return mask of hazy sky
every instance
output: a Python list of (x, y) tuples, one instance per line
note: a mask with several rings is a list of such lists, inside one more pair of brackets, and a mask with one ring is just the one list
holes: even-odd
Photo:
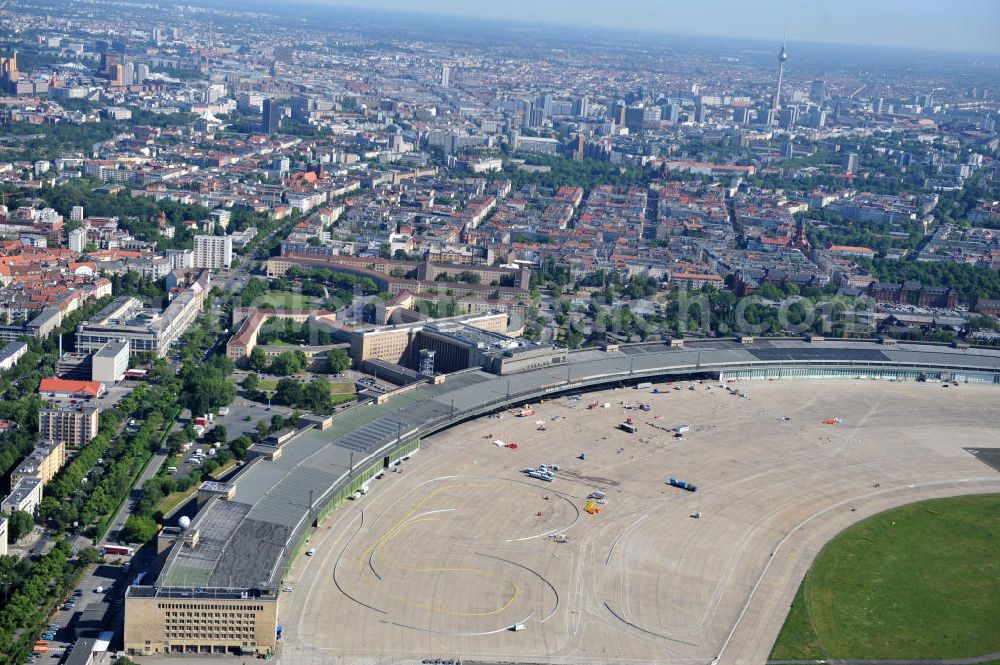
[(315, 5), (345, 5), (362, 8), (416, 11), (488, 18), (501, 18), (660, 31), (664, 32), (780, 40), (782, 29), (787, 20), (790, 41), (816, 41), (986, 52), (1000, 55), (1000, 0), (486, 0), (306, 0)]

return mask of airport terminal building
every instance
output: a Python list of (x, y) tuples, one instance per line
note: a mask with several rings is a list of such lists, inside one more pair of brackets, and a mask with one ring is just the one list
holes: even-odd
[[(542, 398), (652, 380), (702, 378), (804, 378), (912, 380), (940, 380), (1000, 384), (1000, 350), (872, 340), (754, 339), (681, 340), (570, 351), (542, 346), (494, 349), (493, 363), (457, 371), (400, 392), (387, 403), (361, 405), (328, 418), (304, 418), (307, 424), (290, 438), (254, 445), (239, 473), (227, 483), (205, 483), (198, 492), (198, 512), (188, 526), (166, 526), (158, 539), (160, 571), (144, 584), (129, 587), (125, 602), (125, 650), (131, 654), (273, 653), (279, 643), (278, 627), (291, 618), (282, 616), (281, 591), (288, 568), (308, 537), (343, 501), (368, 487), (373, 479), (417, 452), (421, 439), (465, 420)], [(441, 343), (456, 344), (454, 331), (435, 332)], [(469, 331), (457, 331), (470, 348), (483, 340), (466, 338)]]

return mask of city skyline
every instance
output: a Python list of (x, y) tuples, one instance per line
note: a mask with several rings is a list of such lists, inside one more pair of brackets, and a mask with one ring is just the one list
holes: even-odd
[[(1000, 25), (1000, 4), (979, 0), (965, 0), (942, 11), (941, 4), (927, 0), (906, 1), (899, 0), (871, 3), (862, 0), (790, 2), (783, 0), (761, 0), (751, 13), (720, 10), (718, 2), (710, 6), (688, 0), (666, 3), (649, 0), (627, 0), (616, 5), (618, 11), (611, 15), (598, 0), (547, 0), (542, 3), (512, 0), (499, 8), (468, 5), (457, 0), (426, 0), (417, 7), (403, 0), (300, 0), (302, 5), (387, 11), (484, 19), (503, 19), (522, 22), (558, 24), (568, 26), (726, 38), (738, 38), (780, 41), (783, 26), (787, 24), (790, 41), (961, 52), (1000, 55), (1000, 39), (995, 38)], [(732, 2), (729, 9), (740, 9)]]

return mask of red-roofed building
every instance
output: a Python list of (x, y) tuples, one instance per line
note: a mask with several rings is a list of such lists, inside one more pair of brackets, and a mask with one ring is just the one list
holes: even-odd
[(45, 395), (53, 395), (57, 397), (100, 397), (105, 391), (105, 387), (101, 382), (93, 381), (82, 381), (61, 379), (56, 377), (52, 377), (42, 379), (39, 386), (38, 393)]

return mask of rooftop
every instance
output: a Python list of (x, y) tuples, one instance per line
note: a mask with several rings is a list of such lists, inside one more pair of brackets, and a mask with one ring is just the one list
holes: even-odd
[(82, 381), (62, 379), (55, 377), (41, 379), (38, 391), (40, 393), (51, 393), (73, 395), (86, 395), (92, 397), (96, 397), (103, 393), (104, 387), (101, 382), (91, 381)]
[(95, 351), (94, 358), (115, 358), (123, 351), (128, 352), (130, 345), (128, 341), (120, 340), (110, 340), (96, 352)]

